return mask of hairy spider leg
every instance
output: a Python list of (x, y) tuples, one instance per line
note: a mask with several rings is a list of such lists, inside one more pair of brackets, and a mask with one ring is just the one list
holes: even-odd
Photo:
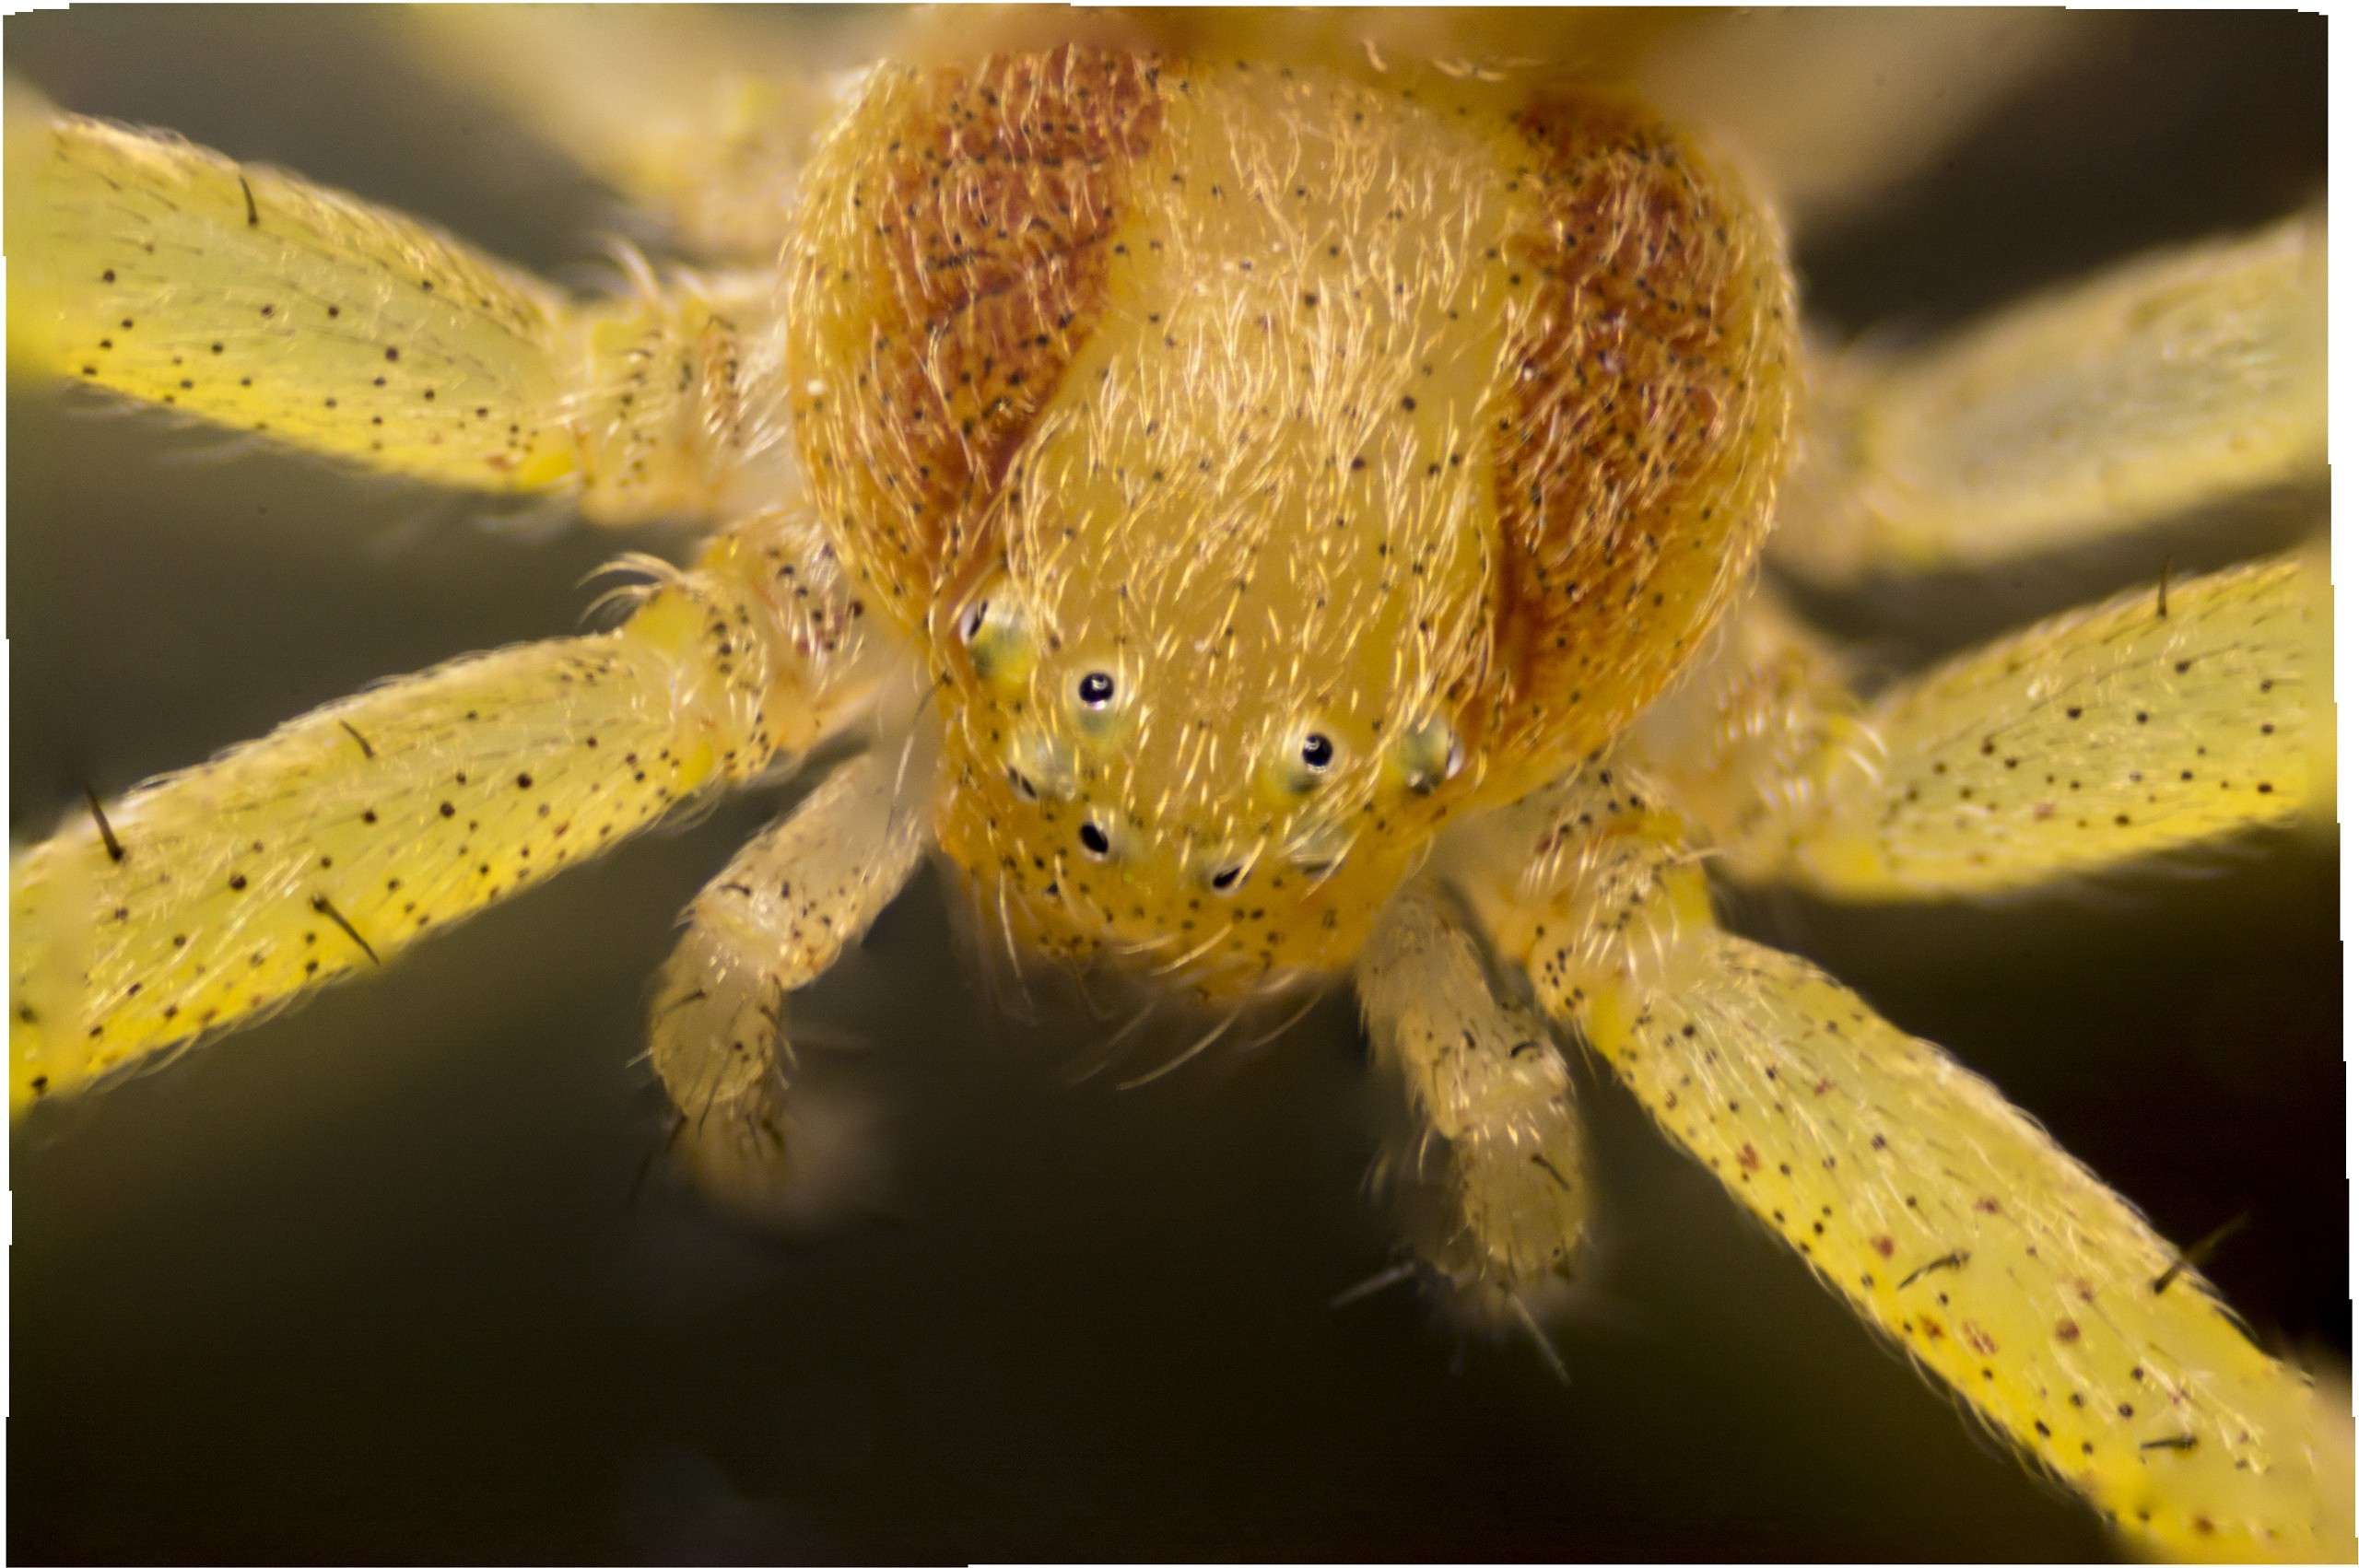
[[(720, 537), (689, 572), (650, 564), (659, 579), (619, 629), (463, 659), (323, 708), (216, 760), (154, 781), (71, 824), (11, 861), (11, 1106), (16, 1112), (181, 1041), (247, 1023), (307, 989), (387, 962), (412, 942), (608, 847), (710, 785), (742, 780), (813, 744), (854, 714), (868, 686), (855, 657), (859, 626), (808, 524), (779, 515)], [(830, 590), (795, 599), (797, 585)]]
[(1510, 859), (1474, 890), (1502, 956), (1525, 967), (1548, 1014), (1576, 1028), (1672, 1136), (1811, 1263), (1825, 1281), (1989, 1422), (2150, 1548), (2183, 1557), (2351, 1559), (2351, 1423), (2294, 1369), (2261, 1352), (2177, 1249), (1980, 1077), (1875, 1015), (1859, 997), (1803, 961), (1724, 933), (1714, 921), (1707, 881), (1680, 824), (1623, 768), (1600, 765), (1575, 782), (1526, 849), (1520, 875)]
[(1803, 458), (1785, 494), (1768, 555), (1778, 566), (1829, 584), (1877, 574), (1981, 567), (2058, 547), (2097, 544), (2174, 516), (2283, 486), (2323, 483), (2326, 470), (2326, 220), (2320, 205), (2248, 235), (2158, 252), (2001, 310), (1922, 350), (1895, 354), (1868, 345), (1819, 358)]
[(827, 972), (905, 887), (932, 836), (925, 794), (933, 775), (901, 744), (874, 749), (839, 768), (787, 816), (743, 848), (690, 905), (684, 936), (662, 973), (651, 1012), (651, 1057), (657, 1075), (684, 1121), (675, 1151), (702, 1190), (731, 1207), (757, 1216), (777, 1211), (804, 1176), (807, 1153), (797, 1134), (792, 1105), (794, 1054), (784, 1025), (787, 996)]
[(1913, 898), (1999, 892), (2332, 810), (2334, 719), (2330, 676), (2330, 602), (2323, 556), (2310, 550), (2182, 581), (2163, 580), (2030, 627), (1901, 681), (1870, 702), (1853, 697), (1833, 656), (1781, 619), (1731, 628), (1716, 679), (1708, 676), (1640, 723), (1632, 751), (1740, 878), (1792, 880), (1845, 899)]
[(1398, 1081), (1410, 1110), (1407, 1135), (1384, 1159), (1379, 1185), (1393, 1189), (1412, 1246), (1425, 1266), (1452, 1283), (1457, 1304), (1481, 1321), (1512, 1323), (1547, 1306), (1568, 1281), (1591, 1208), (1583, 1137), (1569, 1075), (1547, 1022), (1495, 996), (1467, 922), (1448, 894), (1428, 879), (1409, 884), (1386, 904), (1356, 961), (1355, 982), (1377, 1059)]
[(603, 522), (737, 515), (792, 492), (777, 363), (783, 345), (769, 273), (681, 279), (663, 289), (640, 264), (632, 295), (581, 304), (428, 226), (262, 165), (242, 165), (174, 136), (66, 114), (14, 88), (6, 135), (10, 366), (79, 381), (382, 472), (489, 493), (572, 492), (583, 515)]

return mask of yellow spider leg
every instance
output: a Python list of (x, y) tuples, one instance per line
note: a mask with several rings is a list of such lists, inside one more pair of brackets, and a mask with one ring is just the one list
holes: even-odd
[(1701, 869), (1681, 845), (1679, 825), (1610, 775), (1588, 782), (1542, 838), (1540, 860), (1520, 883), (1489, 887), (1487, 906), (1503, 956), (1525, 965), (1549, 1013), (1574, 1024), (1672, 1136), (1804, 1257), (1830, 1285), (1989, 1422), (2148, 1547), (2171, 1554), (2226, 1558), (2352, 1558), (2351, 1424), (2294, 1370), (2259, 1351), (2181, 1255), (1983, 1079), (1875, 1015), (1860, 998), (1806, 963), (1719, 930)]
[(1408, 1205), (1411, 1240), (1424, 1262), (1457, 1285), (1461, 1303), (1494, 1319), (1523, 1309), (1567, 1281), (1591, 1207), (1583, 1145), (1568, 1073), (1547, 1024), (1525, 1010), (1496, 999), (1461, 915), (1429, 884), (1412, 884), (1388, 903), (1356, 961), (1356, 984), (1378, 1058), (1398, 1075), (1408, 1098), (1414, 1130), (1396, 1178)]
[(860, 687), (839, 663), (853, 644), (840, 597), (825, 612), (788, 596), (776, 573), (795, 564), (799, 532), (774, 520), (716, 542), (697, 571), (672, 574), (617, 630), (470, 657), (323, 708), (215, 761), (151, 782), (14, 859), (11, 868), (11, 1105), (17, 1111), (178, 1042), (241, 1024), (314, 985), (389, 961), (405, 945), (615, 842), (710, 783), (744, 778), (838, 723)]
[(810, 1159), (791, 1108), (792, 1045), (783, 1036), (786, 995), (823, 975), (906, 885), (930, 837), (930, 818), (917, 801), (931, 777), (897, 746), (870, 753), (842, 766), (780, 823), (745, 846), (689, 907), (687, 930), (659, 981), (651, 1021), (651, 1061), (683, 1119), (680, 1156), (706, 1192), (740, 1210), (758, 1214), (774, 1211), (806, 1175)]
[(1634, 65), (1633, 77), (1649, 99), (1685, 123), (1713, 129), (1757, 171), (1792, 228), (1804, 234), (1854, 214), (1947, 151), (2026, 78), (2086, 43), (2095, 29), (2089, 19), (2041, 9), (1777, 8), (1701, 14), (1698, 25), (1675, 32)]
[(2177, 582), (2165, 580), (2030, 628), (1902, 682), (1870, 704), (1852, 699), (1830, 657), (1792, 630), (1760, 626), (1742, 675), (1720, 692), (1714, 734), (1641, 730), (1641, 754), (1739, 876), (1791, 878), (1841, 897), (1890, 898), (2001, 891), (2331, 809), (2334, 713), (2330, 681), (2330, 606), (2323, 561), (2307, 553)]
[(176, 138), (63, 113), (12, 91), (6, 150), (9, 353), (12, 368), (78, 380), (385, 472), (497, 493), (580, 488), (584, 513), (611, 522), (743, 505), (731, 481), (776, 445), (780, 417), (747, 390), (776, 383), (777, 334), (766, 281), (753, 277), (685, 283), (667, 297), (647, 280), (637, 297), (574, 309), (552, 287), (417, 222), (264, 166), (244, 166)]
[[(838, 104), (813, 60), (816, 12), (796, 16), (796, 31), (764, 24), (760, 11), (735, 7), (535, 5), (435, 6), (402, 9), (390, 18), (421, 58), (440, 73), (471, 82), (513, 111), (544, 139), (655, 215), (698, 253), (768, 263), (788, 236), (791, 201), (810, 146)], [(849, 50), (818, 46), (850, 63)], [(880, 30), (863, 18), (863, 31)]]
[(2324, 482), (2326, 447), (2325, 215), (2316, 207), (2247, 237), (2184, 247), (2137, 260), (2095, 279), (2009, 309), (1921, 353), (1894, 358), (1870, 352), (1822, 359), (1803, 462), (1791, 481), (1769, 549), (1783, 567), (1836, 581), (1882, 570), (1969, 568), (2050, 547), (2093, 542), (2205, 504), (2288, 482)]

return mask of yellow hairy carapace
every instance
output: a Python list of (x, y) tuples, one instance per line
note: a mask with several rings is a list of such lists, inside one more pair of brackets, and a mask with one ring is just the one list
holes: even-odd
[(1594, 92), (1507, 94), (1432, 82), (1381, 89), (1332, 73), (1241, 62), (1213, 66), (1074, 48), (964, 70), (881, 72), (816, 156), (785, 263), (792, 409), (817, 510), (838, 530), (868, 599), (922, 644), (946, 715), (941, 841), (1031, 942), (1078, 956), (1112, 944), (1226, 989), (1349, 962), (1385, 896), (1451, 818), (1514, 798), (1610, 740), (1691, 655), (1756, 555), (1790, 444), (1797, 350), (1791, 285), (1774, 223), (1723, 168), (1646, 110)]
[[(80, 814), (11, 862), (11, 1105), (26, 1109), (361, 970), (714, 790), (769, 778), (846, 736), (868, 741), (698, 897), (650, 1010), (651, 1062), (680, 1112), (679, 1159), (718, 1200), (774, 1212), (805, 1176), (786, 1009), (940, 849), (979, 912), (985, 945), (1188, 1000), (1224, 1023), (1273, 998), (1351, 983), (1408, 1124), (1380, 1168), (1410, 1223), (1407, 1265), (1472, 1313), (1532, 1329), (1580, 1266), (1592, 1188), (1563, 1038), (1591, 1047), (1663, 1127), (1879, 1329), (2148, 1549), (2224, 1557), (2351, 1555), (2349, 1420), (2241, 1333), (2182, 1253), (1985, 1082), (1809, 965), (1721, 930), (1703, 870), (1861, 901), (1989, 895), (2330, 812), (2330, 609), (2319, 551), (2143, 585), (1870, 692), (1755, 568), (1830, 582), (2106, 540), (2202, 504), (2323, 475), (2323, 226), (2318, 216), (2129, 265), (1903, 355), (1806, 350), (1781, 212), (1832, 198), (1770, 152), (1761, 167), (1658, 106), (1715, 78), (1678, 26), (1600, 22), (1579, 69), (1445, 58), (1413, 17), (1378, 41), (1330, 24), (1000, 17), (968, 41), (929, 29), (839, 88), (752, 91), (620, 144), (607, 120), (504, 67), (522, 40), (564, 54), (566, 18), (485, 12), (420, 21), (584, 159), (673, 223), (710, 264), (581, 300), (427, 227), (277, 171), (12, 97), (6, 159), (11, 362), (389, 474), (482, 492), (557, 492), (599, 523), (692, 520), (710, 535), (687, 567), (643, 556), (613, 629), (473, 657), (376, 687)], [(1469, 35), (1503, 49), (1516, 26), (1494, 16)]]

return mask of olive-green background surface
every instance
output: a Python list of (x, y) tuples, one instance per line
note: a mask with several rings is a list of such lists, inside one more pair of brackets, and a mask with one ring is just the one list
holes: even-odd
[[(1210, 1557), (2077, 1558), (2109, 1550), (2088, 1515), (1979, 1435), (1655, 1135), (1617, 1087), (1584, 1071), (1602, 1201), (1590, 1306), (1559, 1333), (1569, 1388), (1521, 1344), (1462, 1343), (1402, 1291), (1333, 1312), (1328, 1296), (1385, 1266), (1390, 1236), (1357, 1190), (1371, 1147), (1354, 1015), (1335, 1000), (1278, 1044), (1129, 1093), (1064, 1082), (1104, 1025), (1069, 1010), (1025, 1025), (987, 1008), (931, 874), (804, 1011), (874, 1048), (830, 1068), (885, 1104), (890, 1214), (796, 1245), (739, 1230), (643, 1168), (665, 1125), (636, 1055), (643, 988), (692, 892), (786, 797), (775, 790), (637, 843), (280, 1020), (89, 1102), (48, 1106), (15, 1133), (8, 1554), (40, 1560)], [(17, 385), (7, 409), (13, 831), (43, 832), (88, 781), (111, 793), (384, 674), (576, 624), (579, 578), (621, 543), (577, 529), (537, 543), (478, 524), (500, 511)], [(2318, 837), (2043, 897), (1955, 910), (1849, 911), (1768, 897), (1732, 906), (1746, 929), (1829, 963), (1894, 1018), (1957, 1049), (2183, 1241), (2249, 1211), (2212, 1272), (2266, 1340), (2346, 1362), (2350, 1346), (2334, 846)], [(1931, 325), (2145, 243), (2270, 217), (2324, 178), (2325, 27), (2315, 18), (2087, 18), (2083, 54), (2020, 95), (1922, 182), (1803, 254), (1811, 306), (1825, 322)], [(70, 107), (151, 123), (410, 208), (535, 266), (577, 266), (610, 219), (599, 193), (489, 111), (406, 64), (369, 11), (169, 9), (11, 18), (6, 64)], [(2086, 591), (2062, 573), (2027, 567), (1990, 582), (1837, 606), (1895, 660)]]

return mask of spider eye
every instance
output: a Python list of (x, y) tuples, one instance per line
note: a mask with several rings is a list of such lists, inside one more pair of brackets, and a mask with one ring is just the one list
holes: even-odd
[(1334, 744), (1325, 734), (1314, 731), (1306, 736), (1301, 744), (1300, 755), (1303, 764), (1314, 772), (1323, 772), (1333, 761), (1335, 755)]
[(1093, 671), (1082, 675), (1077, 686), (1077, 694), (1084, 706), (1093, 710), (1101, 710), (1113, 701), (1117, 685), (1112, 675), (1101, 671)]
[(1109, 855), (1111, 848), (1108, 835), (1097, 824), (1085, 821), (1079, 827), (1078, 836), (1085, 849), (1092, 858), (1103, 860)]
[(1039, 797), (1038, 787), (1017, 767), (1012, 765), (1006, 768), (1006, 776), (1012, 787), (1027, 801), (1037, 801)]
[(1403, 737), (1397, 755), (1403, 783), (1412, 793), (1421, 795), (1429, 793), (1463, 770), (1464, 751), (1453, 727), (1446, 720), (1436, 717), (1418, 725)]
[(995, 576), (958, 614), (953, 630), (977, 676), (1004, 695), (1014, 695), (1022, 689), (1035, 659), (1037, 639), (1023, 601), (1003, 576)]
[(1209, 885), (1216, 894), (1226, 895), (1234, 892), (1243, 880), (1247, 868), (1242, 862), (1229, 864), (1214, 872), (1208, 879)]

